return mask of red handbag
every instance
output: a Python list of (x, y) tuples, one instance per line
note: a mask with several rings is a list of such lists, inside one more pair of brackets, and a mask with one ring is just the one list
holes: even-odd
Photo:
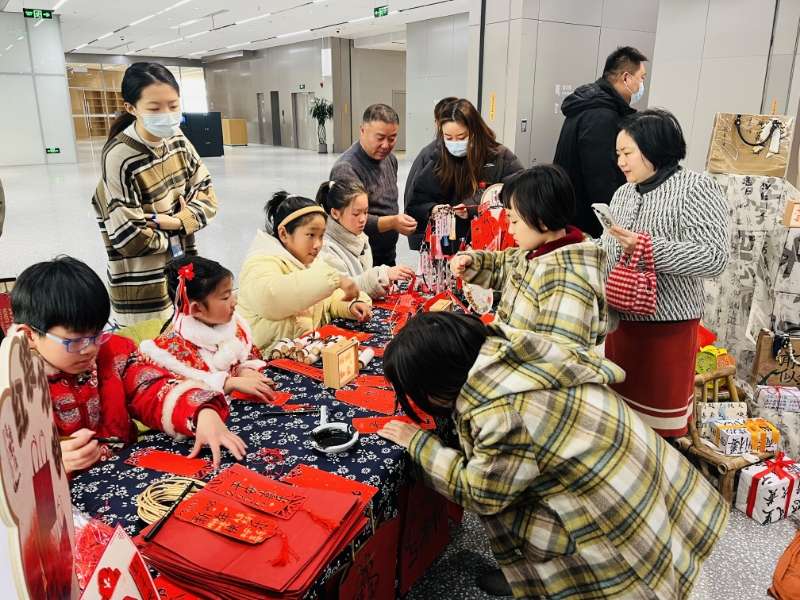
[(623, 253), (619, 261), (612, 269), (608, 277), (606, 288), (606, 293), (608, 304), (620, 312), (643, 315), (653, 315), (656, 310), (657, 297), (656, 286), (657, 280), (654, 265), (651, 236), (646, 233), (639, 233), (637, 243), (632, 255)]

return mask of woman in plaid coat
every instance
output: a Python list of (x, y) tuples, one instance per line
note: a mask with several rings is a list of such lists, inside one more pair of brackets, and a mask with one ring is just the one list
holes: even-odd
[(488, 327), (472, 317), (448, 313), (426, 313), (411, 319), (385, 351), (385, 371), (407, 413), (414, 415), (410, 401), (433, 414), (453, 416), (461, 448), (448, 448), (431, 432), (394, 421), (381, 430), (381, 435), (407, 448), (414, 462), (420, 465), (430, 486), (467, 509), (480, 515), (490, 537), (493, 551), (516, 598), (588, 599), (592, 598), (663, 599), (687, 598), (701, 568), (727, 522), (728, 506), (706, 480), (676, 451), (633, 413), (607, 385), (622, 379), (623, 371), (591, 350), (548, 336), (511, 328), (501, 323)]

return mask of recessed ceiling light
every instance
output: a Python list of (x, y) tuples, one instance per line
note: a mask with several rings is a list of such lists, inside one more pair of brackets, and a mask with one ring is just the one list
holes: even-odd
[(181, 38), (177, 38), (149, 46), (148, 49), (152, 49), (179, 42), (183, 40), (182, 36)]
[(146, 16), (131, 23), (130, 24), (129, 26), (135, 26), (151, 19), (156, 16), (155, 14), (151, 14), (147, 16)]
[(97, 40), (101, 40), (110, 37), (114, 33), (113, 31), (104, 34), (98, 37)]
[(204, 54), (208, 51), (204, 50), (201, 50), (203, 51), (198, 51), (190, 53), (189, 56), (194, 56), (202, 54)]
[(10, 50), (13, 46), (13, 44), (11, 44), (5, 48), (5, 50), (6, 52)]
[(279, 38), (283, 38), (308, 33), (312, 30), (308, 29), (304, 29), (306, 30), (302, 30), (294, 32), (283, 34), (278, 35), (275, 37)]
[(69, 0), (60, 0), (53, 8), (52, 10), (53, 12), (57, 10), (67, 2)]
[(244, 42), (226, 46), (227, 49), (231, 49), (243, 46), (249, 45), (252, 43), (249, 41), (245, 42)]
[(206, 34), (210, 32), (210, 30), (204, 30), (206, 31), (201, 31), (196, 33), (185, 36), (184, 39), (189, 39), (201, 36)]
[(19, 41), (24, 39), (24, 36), (20, 36), (16, 39)]
[(349, 19), (348, 23), (356, 23), (365, 21), (373, 19), (375, 17), (370, 16), (368, 17), (364, 17), (356, 19), (350, 20)]
[(234, 25), (241, 25), (250, 22), (265, 18), (271, 16), (271, 13), (268, 12), (263, 14), (248, 18), (240, 21), (236, 21)]
[(170, 29), (178, 29), (182, 27), (188, 26), (195, 23), (199, 22), (200, 20), (198, 17), (197, 19), (193, 19), (191, 20), (185, 21), (177, 25), (170, 26)]
[(73, 49), (73, 51), (75, 51), (83, 48), (89, 45), (88, 43), (85, 43)]
[(187, 4), (187, 3), (193, 1), (191, 0), (180, 0), (180, 1), (156, 13), (158, 15), (160, 15), (170, 11), (180, 6)]

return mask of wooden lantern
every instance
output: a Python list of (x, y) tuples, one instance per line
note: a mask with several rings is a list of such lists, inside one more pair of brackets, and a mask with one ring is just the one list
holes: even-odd
[(322, 354), (323, 366), (324, 386), (336, 389), (342, 388), (355, 379), (359, 373), (358, 350), (359, 342), (355, 339), (344, 339), (323, 349)]

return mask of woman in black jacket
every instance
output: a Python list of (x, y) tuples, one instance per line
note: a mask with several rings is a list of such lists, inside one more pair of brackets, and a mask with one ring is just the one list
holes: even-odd
[(406, 201), (405, 212), (414, 218), (418, 224), (416, 232), (409, 237), (409, 244), (412, 250), (418, 250), (423, 239), (431, 211), (438, 205), (463, 206), (456, 211), (457, 221), (457, 238), (469, 240), (470, 220), (477, 215), (475, 211), (468, 208), (478, 204), (483, 190), (490, 185), (504, 181), (513, 174), (523, 169), (523, 165), (511, 151), (496, 141), (495, 135), (472, 104), (467, 99), (459, 99), (447, 105), (444, 109), (440, 120), (435, 150), (428, 149), (434, 153), (434, 159), (426, 163), (423, 168), (411, 173), (406, 184)]

